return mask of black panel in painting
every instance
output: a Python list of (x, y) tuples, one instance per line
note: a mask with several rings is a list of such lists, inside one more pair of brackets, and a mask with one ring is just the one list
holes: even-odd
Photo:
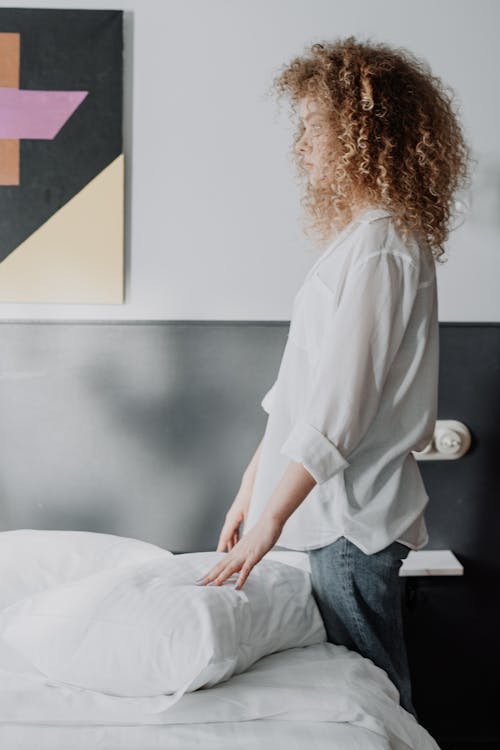
[(20, 66), (20, 88), (39, 90), (86, 90), (90, 92), (53, 140), (28, 139), (20, 142), (20, 186), (0, 186), (0, 262), (92, 180), (122, 152), (123, 34), (123, 11), (105, 10), (4, 9), (0, 11), (0, 32), (18, 32), (21, 39)]

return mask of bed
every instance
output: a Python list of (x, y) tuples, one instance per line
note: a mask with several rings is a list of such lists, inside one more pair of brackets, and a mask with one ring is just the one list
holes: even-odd
[(220, 685), (186, 694), (172, 707), (162, 711), (161, 700), (128, 701), (123, 705), (102, 696), (55, 687), (28, 677), (15, 679), (2, 668), (0, 737), (4, 748), (170, 748), (273, 748), (337, 748), (344, 750), (425, 750), (438, 747), (423, 728), (403, 709), (398, 707), (381, 675), (378, 684), (369, 665), (346, 659), (341, 647), (325, 644), (284, 652), (264, 658), (248, 671)]

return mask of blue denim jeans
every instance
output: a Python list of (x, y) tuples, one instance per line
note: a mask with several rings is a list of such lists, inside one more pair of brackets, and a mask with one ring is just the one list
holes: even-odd
[(418, 718), (412, 703), (411, 684), (403, 627), (399, 570), (410, 549), (399, 542), (395, 542), (378, 552), (367, 555), (345, 537), (341, 537), (333, 543), (324, 547), (308, 551), (310, 565), (313, 594), (324, 622), (328, 642), (343, 645), (370, 659), (386, 672), (399, 691), (401, 706)]

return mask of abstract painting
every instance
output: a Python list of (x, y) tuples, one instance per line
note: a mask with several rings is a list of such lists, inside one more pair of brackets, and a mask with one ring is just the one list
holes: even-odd
[(124, 238), (124, 158), (122, 142), (123, 58), (123, 11), (0, 8), (0, 302), (123, 304)]

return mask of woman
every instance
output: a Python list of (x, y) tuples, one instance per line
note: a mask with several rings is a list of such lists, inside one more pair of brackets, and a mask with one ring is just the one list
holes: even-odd
[[(221, 585), (230, 575), (239, 572), (236, 588), (242, 588), (252, 569), (274, 545), (308, 552), (313, 591), (323, 618), (329, 641), (354, 649), (386, 671), (399, 690), (401, 705), (415, 715), (403, 631), (398, 572), (410, 549), (421, 549), (428, 541), (423, 511), (429, 499), (412, 451), (422, 450), (432, 438), (437, 411), (439, 341), (435, 262), (442, 262), (456, 191), (468, 184), (470, 154), (446, 89), (425, 64), (404, 50), (348, 39), (313, 45), (307, 54), (292, 60), (274, 82), (279, 95), (287, 94), (300, 123), (293, 149), (299, 172), (307, 177), (303, 202), (314, 231), (327, 246), (306, 277), (295, 298), (289, 333), (276, 380), (261, 402), (269, 415), (265, 433), (246, 471), (221, 532), (217, 550), (229, 553), (202, 578), (203, 584)], [(246, 529), (240, 539), (238, 526), (244, 520)]]

